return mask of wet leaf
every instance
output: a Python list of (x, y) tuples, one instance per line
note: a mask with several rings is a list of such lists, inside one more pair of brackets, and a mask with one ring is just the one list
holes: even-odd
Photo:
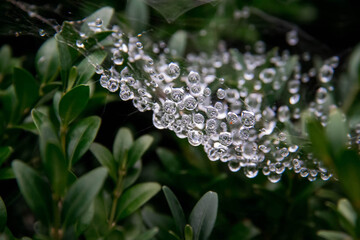
[(104, 50), (98, 50), (85, 57), (80, 63), (77, 67), (78, 71), (78, 76), (77, 85), (86, 84), (91, 78), (95, 73), (96, 67), (101, 65), (105, 58), (107, 54)]
[(106, 28), (109, 24), (114, 14), (114, 9), (110, 7), (103, 7), (92, 14), (86, 18), (84, 23), (82, 25), (80, 30), (83, 34), (84, 33), (89, 36), (93, 35), (94, 33), (91, 29), (92, 25), (94, 25), (97, 19), (100, 19), (102, 23), (101, 26), (101, 28)]

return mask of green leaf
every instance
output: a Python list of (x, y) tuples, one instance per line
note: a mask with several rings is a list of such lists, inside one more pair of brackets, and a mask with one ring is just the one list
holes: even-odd
[(97, 19), (101, 19), (102, 23), (102, 28), (106, 28), (109, 24), (111, 20), (114, 13), (114, 9), (110, 7), (103, 7), (92, 14), (86, 18), (84, 23), (82, 25), (80, 30), (81, 32), (86, 34), (86, 35), (90, 36), (94, 34), (94, 32), (90, 30), (89, 24), (90, 22), (90, 25), (96, 21)]
[(96, 196), (100, 190), (104, 182), (107, 175), (106, 169), (102, 167), (96, 169), (89, 172), (83, 176), (78, 179), (70, 188), (64, 200), (62, 214), (63, 223), (66, 228), (72, 225), (79, 220), (82, 216), (89, 208)]
[(55, 78), (59, 68), (59, 56), (57, 48), (57, 44), (55, 39), (54, 36), (43, 43), (36, 55), (35, 61), (36, 65), (37, 72), (39, 76), (42, 83), (46, 83), (51, 81)]
[(73, 87), (76, 81), (78, 74), (78, 68), (76, 66), (72, 66), (70, 69), (69, 74), (67, 85), (67, 91), (70, 91)]
[(344, 149), (347, 144), (348, 140), (347, 133), (348, 135), (348, 130), (342, 113), (338, 110), (334, 110), (330, 112), (329, 121), (326, 127), (326, 132), (327, 138), (331, 146), (331, 149), (335, 156), (337, 155)]
[(123, 189), (125, 189), (132, 185), (139, 177), (142, 169), (142, 163), (141, 161), (137, 161), (134, 165), (134, 166), (128, 169), (125, 176), (123, 180)]
[(344, 150), (340, 156), (335, 159), (335, 164), (339, 179), (353, 204), (360, 214), (360, 174), (359, 176), (360, 168), (360, 157), (355, 150)]
[(59, 146), (50, 142), (46, 145), (44, 165), (46, 172), (51, 184), (53, 192), (59, 196), (63, 196), (65, 192), (65, 190), (67, 186), (67, 177), (66, 177), (68, 174), (67, 169), (66, 160)]
[(0, 166), (6, 161), (13, 151), (13, 149), (9, 146), (3, 146), (1, 147), (0, 148)]
[(329, 166), (332, 166), (332, 159), (330, 153), (329, 146), (325, 132), (325, 130), (319, 121), (311, 117), (306, 117), (305, 123), (306, 125), (306, 129), (312, 144), (312, 149), (316, 157), (317, 157), (323, 161), (323, 162)]
[(128, 168), (132, 167), (142, 156), (145, 152), (150, 146), (153, 141), (153, 137), (152, 137), (149, 135), (144, 135), (139, 138), (134, 142), (129, 151), (127, 164)]
[(173, 34), (169, 41), (169, 48), (172, 55), (179, 57), (183, 57), (184, 55), (187, 43), (187, 32), (183, 30), (179, 30)]
[(95, 208), (94, 203), (92, 203), (89, 208), (89, 210), (88, 208), (84, 214), (83, 213), (76, 225), (76, 234), (78, 238), (89, 226), (90, 226), (92, 221), (94, 217), (95, 212)]
[(35, 172), (32, 168), (28, 166), (24, 163), (18, 160), (12, 162), (12, 167), (14, 171), (20, 191), (30, 208), (34, 213), (42, 222), (45, 226), (49, 226), (53, 218), (52, 213), (53, 213), (52, 206), (52, 195), (49, 186), (45, 180)]
[(90, 150), (102, 166), (106, 167), (108, 170), (110, 176), (115, 182), (117, 178), (117, 170), (115, 162), (113, 157), (111, 153), (107, 148), (100, 144), (96, 143), (92, 143), (90, 147)]
[(89, 98), (89, 86), (81, 85), (79, 85), (68, 92), (62, 97), (59, 103), (59, 113), (61, 120), (65, 126), (66, 125), (68, 124), (72, 121), (84, 110), (88, 102)]
[(120, 166), (124, 160), (125, 154), (125, 153), (129, 151), (130, 148), (133, 144), (133, 137), (131, 131), (127, 128), (120, 128), (117, 133), (115, 139), (113, 146), (113, 152), (115, 160), (116, 161), (120, 163)]
[(210, 191), (205, 194), (202, 197), (197, 203), (193, 209), (190, 215), (189, 222), (193, 229), (194, 235), (194, 240), (203, 240), (207, 239), (210, 235), (215, 223), (217, 214), (218, 202), (218, 197), (216, 193)]
[(7, 221), (7, 212), (5, 204), (2, 199), (0, 195), (0, 232), (3, 232), (4, 228), (5, 229)]
[(352, 240), (352, 238), (348, 235), (345, 233), (337, 231), (323, 230), (321, 230), (317, 232), (317, 234), (318, 236), (328, 240)]
[(77, 68), (78, 70), (78, 76), (77, 85), (86, 84), (91, 78), (94, 74), (96, 69), (96, 66), (100, 66), (104, 60), (107, 54), (106, 51), (102, 50), (98, 50), (85, 57), (80, 63)]
[(148, 24), (149, 20), (149, 11), (148, 7), (143, 0), (129, 0), (127, 1), (126, 10), (126, 16), (128, 20), (130, 23), (131, 28), (133, 29), (135, 33), (140, 33), (145, 30)]
[(168, 171), (172, 173), (178, 173), (180, 170), (180, 164), (174, 153), (164, 148), (158, 148), (157, 147), (156, 152), (160, 159), (163, 164)]
[(0, 73), (7, 73), (5, 72), (9, 70), (10, 61), (12, 54), (11, 47), (8, 45), (3, 45), (0, 49)]
[(147, 231), (142, 234), (138, 235), (134, 240), (149, 240), (153, 239), (158, 232), (160, 230), (156, 227), (153, 228)]
[(356, 226), (357, 216), (357, 215), (351, 204), (347, 199), (343, 198), (338, 201), (338, 205), (337, 208), (339, 213), (342, 214), (347, 221), (354, 227)]
[(13, 179), (15, 178), (14, 172), (12, 168), (11, 167), (8, 167), (4, 168), (0, 168), (0, 180)]
[(186, 223), (185, 216), (182, 207), (174, 193), (166, 186), (163, 186), (162, 189), (165, 195), (167, 202), (169, 206), (176, 225), (180, 233), (180, 235), (183, 239), (184, 235), (184, 230)]
[(120, 220), (128, 216), (134, 212), (149, 200), (160, 191), (161, 187), (158, 183), (150, 182), (148, 183), (144, 183), (138, 184), (126, 190), (121, 197), (118, 204), (117, 209), (117, 215), (115, 219)]
[(101, 118), (96, 116), (92, 116), (81, 120), (70, 126), (69, 131), (67, 135), (67, 153), (70, 165), (76, 163), (87, 151), (94, 140), (100, 127), (101, 122)]
[(75, 30), (73, 24), (70, 22), (65, 21), (61, 27), (61, 31), (56, 34), (55, 37), (57, 43), (57, 47), (59, 55), (60, 69), (61, 78), (63, 83), (63, 88), (67, 90), (68, 76), (69, 72), (75, 60), (79, 55), (78, 48), (77, 50), (76, 42), (80, 37), (79, 33)]
[(21, 111), (25, 110), (25, 109), (33, 106), (38, 99), (39, 97), (39, 86), (35, 79), (34, 78), (29, 72), (24, 69), (19, 68), (15, 68), (14, 70), (13, 81), (14, 83), (15, 91), (18, 101), (19, 106)]
[(193, 240), (193, 236), (194, 236), (192, 227), (188, 224), (187, 223), (184, 229), (185, 236), (185, 240)]

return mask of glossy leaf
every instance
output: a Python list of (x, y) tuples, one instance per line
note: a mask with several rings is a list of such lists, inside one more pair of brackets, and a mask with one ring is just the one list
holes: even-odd
[(339, 179), (353, 204), (360, 214), (360, 178), (359, 174), (360, 170), (360, 157), (355, 150), (344, 150), (341, 155), (337, 158), (335, 160), (336, 169), (338, 174)]
[(67, 136), (67, 153), (69, 161), (72, 164), (76, 163), (87, 151), (94, 140), (100, 127), (101, 122), (101, 118), (96, 116), (92, 116), (81, 120), (70, 126)]
[(24, 69), (19, 68), (15, 68), (14, 71), (13, 80), (16, 94), (18, 101), (19, 106), (21, 110), (23, 110), (27, 108), (32, 107), (38, 99), (39, 97), (39, 86), (35, 79), (34, 78), (29, 72)]
[(327, 240), (352, 240), (352, 238), (348, 235), (345, 233), (337, 231), (323, 230), (321, 230), (317, 232), (317, 234), (318, 236), (323, 238)]
[(207, 239), (210, 235), (215, 223), (217, 214), (218, 202), (218, 197), (216, 193), (210, 191), (203, 195), (201, 199), (197, 203), (190, 214), (189, 223), (192, 226), (194, 234), (194, 240), (203, 240)]
[(313, 118), (308, 117), (305, 121), (306, 121), (306, 129), (312, 144), (312, 148), (315, 155), (319, 158), (326, 164), (330, 166), (332, 165), (332, 159), (330, 153), (329, 146), (325, 132), (325, 130), (321, 124), (316, 120)]
[(142, 156), (145, 152), (150, 146), (153, 141), (153, 137), (152, 137), (148, 135), (144, 135), (137, 139), (131, 147), (128, 154), (128, 159), (127, 164), (128, 168), (133, 166)]
[(49, 225), (53, 219), (52, 212), (52, 198), (51, 191), (47, 183), (37, 172), (27, 165), (19, 160), (15, 160), (12, 164), (13, 169), (17, 180), (18, 185), (23, 196), (26, 202), (37, 217), (41, 220), (44, 225)]
[(192, 227), (188, 224), (187, 224), (184, 229), (185, 240), (193, 240), (193, 231)]
[(6, 161), (13, 151), (13, 149), (9, 146), (0, 146), (0, 166)]
[(149, 19), (149, 12), (148, 7), (143, 0), (129, 0), (127, 1), (126, 10), (126, 16), (130, 23), (131, 28), (133, 29), (135, 33), (140, 33), (146, 29)]
[(138, 184), (126, 190), (121, 197), (118, 204), (116, 212), (117, 212), (116, 217), (117, 220), (120, 220), (128, 216), (134, 212), (147, 202), (149, 200), (160, 191), (161, 187), (158, 183), (150, 182), (148, 183), (144, 183)]
[(76, 40), (80, 39), (79, 33), (74, 29), (73, 25), (69, 22), (65, 21), (61, 27), (61, 31), (56, 34), (55, 37), (57, 43), (57, 47), (59, 54), (60, 69), (60, 73), (63, 84), (63, 88), (66, 89), (68, 84), (68, 79), (70, 68), (72, 67), (75, 60), (79, 55), (76, 45)]
[(169, 206), (176, 225), (180, 233), (181, 237), (185, 236), (184, 235), (184, 230), (186, 223), (186, 221), (184, 213), (182, 207), (174, 193), (166, 186), (163, 186), (162, 189), (165, 195), (167, 202)]
[(89, 25), (93, 25), (97, 19), (100, 19), (102, 22), (102, 27), (104, 27), (104, 28), (108, 26), (114, 13), (114, 9), (110, 7), (103, 7), (92, 14), (86, 18), (84, 22), (81, 27), (80, 31), (83, 33), (84, 33), (89, 36), (94, 34), (94, 32), (90, 29)]
[(77, 67), (78, 71), (78, 74), (77, 85), (83, 84), (87, 84), (88, 82), (95, 73), (96, 67), (100, 65), (104, 60), (107, 54), (106, 51), (102, 50), (98, 50), (85, 57), (80, 63)]
[(5, 228), (7, 221), (7, 212), (5, 204), (2, 199), (0, 195), (0, 232), (4, 232), (3, 231)]
[(327, 139), (328, 139), (331, 146), (331, 149), (334, 154), (334, 155), (338, 155), (345, 147), (348, 141), (348, 136), (347, 138), (348, 131), (344, 117), (342, 113), (338, 110), (334, 110), (330, 113), (329, 120), (329, 121), (326, 127), (326, 131)]
[(68, 92), (62, 97), (59, 103), (59, 113), (61, 120), (65, 126), (66, 125), (68, 124), (72, 121), (84, 110), (88, 102), (89, 98), (89, 87), (84, 85), (79, 85)]
[(149, 240), (153, 239), (158, 232), (159, 231), (157, 227), (153, 228), (136, 237), (134, 240)]
[(75, 66), (73, 66), (70, 68), (69, 75), (67, 83), (67, 90), (65, 91), (70, 91), (74, 86), (75, 83), (78, 76), (78, 68)]
[(78, 238), (89, 226), (90, 226), (92, 221), (94, 217), (95, 209), (94, 202), (93, 202), (84, 214), (83, 213), (81, 217), (79, 220), (76, 225), (76, 234)]
[(169, 41), (169, 48), (171, 52), (174, 56), (181, 57), (185, 56), (184, 55), (187, 43), (187, 32), (186, 32), (183, 30), (179, 30), (173, 34)]
[(111, 153), (107, 148), (100, 144), (96, 143), (92, 143), (90, 147), (90, 150), (92, 153), (94, 155), (101, 165), (107, 168), (110, 176), (113, 180), (116, 180), (117, 178), (117, 170), (115, 162), (113, 157)]
[(59, 56), (57, 48), (57, 44), (55, 38), (53, 37), (43, 43), (43, 44), (37, 52), (35, 60), (37, 72), (39, 76), (42, 83), (51, 82), (49, 81), (53, 80), (57, 73), (59, 69)]
[(46, 170), (46, 173), (50, 181), (52, 188), (52, 189), (57, 196), (63, 196), (64, 193), (67, 186), (67, 177), (66, 177), (68, 173), (67, 170), (66, 160), (59, 146), (55, 144), (51, 143), (48, 143), (46, 147), (46, 151), (45, 155), (44, 166)]
[(354, 227), (356, 226), (357, 216), (357, 215), (355, 211), (351, 205), (351, 204), (348, 200), (343, 198), (338, 201), (338, 209), (339, 213), (343, 215), (348, 222)]
[(70, 226), (79, 220), (84, 213), (88, 210), (93, 201), (100, 190), (105, 180), (107, 174), (107, 170), (102, 167), (96, 169), (89, 172), (75, 181), (75, 182), (70, 188), (67, 193), (64, 200), (62, 214), (63, 223), (65, 227)]
[(131, 131), (127, 128), (120, 128), (117, 133), (115, 139), (113, 146), (113, 150), (115, 162), (116, 161), (120, 163), (120, 166), (122, 162), (126, 152), (129, 151), (129, 150), (133, 143), (133, 137)]

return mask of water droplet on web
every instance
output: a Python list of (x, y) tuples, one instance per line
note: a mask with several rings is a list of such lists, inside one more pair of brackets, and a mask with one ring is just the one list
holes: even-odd
[(286, 33), (286, 39), (287, 43), (291, 46), (293, 46), (297, 45), (299, 41), (298, 36), (298, 34), (296, 30), (292, 30)]
[(250, 128), (254, 126), (256, 121), (255, 122), (255, 117), (253, 112), (247, 111), (242, 111), (241, 116), (241, 122), (244, 127), (249, 128)]
[(281, 178), (281, 174), (278, 174), (274, 172), (269, 172), (268, 176), (268, 180), (273, 183), (275, 183), (279, 182)]
[(104, 71), (102, 67), (103, 66), (97, 65), (96, 64), (95, 69), (96, 74), (102, 74)]
[(300, 98), (300, 94), (294, 94), (296, 95), (292, 95), (289, 99), (289, 103), (292, 105), (297, 104), (299, 102)]
[(103, 23), (102, 19), (101, 18), (97, 18), (95, 21), (95, 26), (99, 28), (102, 27)]
[(46, 36), (46, 31), (43, 29), (39, 29), (39, 31), (38, 31), (40, 36), (42, 37)]
[(76, 46), (79, 48), (84, 48), (85, 46), (81, 40), (76, 40)]
[(172, 63), (169, 64), (167, 70), (167, 74), (174, 79), (178, 77), (179, 77), (180, 73), (180, 67), (176, 64), (172, 62)]
[(240, 165), (240, 161), (236, 159), (234, 159), (229, 161), (228, 162), (228, 166), (230, 170), (230, 171), (235, 172), (239, 171), (241, 167)]
[(137, 42), (136, 43), (136, 47), (139, 49), (143, 49), (143, 44), (139, 41)]
[(252, 163), (248, 164), (244, 169), (244, 172), (245, 176), (249, 178), (253, 178), (257, 176), (258, 172), (258, 169), (256, 164)]
[(323, 65), (320, 69), (319, 74), (319, 78), (321, 82), (326, 83), (328, 82), (332, 79), (334, 71), (333, 68), (332, 68), (328, 65)]
[(217, 90), (217, 97), (220, 99), (224, 99), (226, 95), (226, 93), (224, 89), (220, 88)]
[(326, 89), (327, 88), (321, 87), (317, 90), (316, 95), (316, 101), (318, 104), (322, 104), (326, 102), (327, 97), (328, 93)]
[(285, 122), (289, 120), (290, 118), (290, 111), (288, 106), (284, 105), (282, 106), (280, 106), (278, 110), (278, 118), (280, 122)]
[(265, 68), (267, 69), (263, 69), (260, 73), (259, 76), (260, 80), (261, 80), (265, 83), (271, 83), (273, 80), (276, 73), (275, 69), (271, 68)]
[(203, 133), (199, 131), (195, 130), (192, 130), (188, 132), (188, 140), (190, 144), (194, 146), (198, 146), (202, 143), (203, 139)]
[(198, 84), (200, 81), (200, 76), (197, 72), (191, 71), (188, 76), (187, 79), (187, 83), (190, 85), (194, 84)]
[(292, 80), (288, 82), (288, 89), (289, 93), (294, 94), (298, 92), (300, 88), (300, 81), (298, 80)]

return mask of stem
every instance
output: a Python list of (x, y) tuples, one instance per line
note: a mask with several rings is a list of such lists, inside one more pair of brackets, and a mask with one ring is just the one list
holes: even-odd
[(62, 232), (60, 224), (61, 224), (61, 213), (60, 215), (61, 209), (61, 205), (62, 205), (61, 201), (58, 197), (54, 196), (53, 195), (54, 203), (54, 227), (51, 233), (53, 239), (58, 240), (62, 239)]
[[(61, 148), (64, 155), (65, 157), (66, 155), (66, 140), (67, 126), (65, 125), (61, 125), (60, 130), (60, 134)], [(69, 169), (71, 168), (71, 164), (69, 161), (68, 167)]]
[(112, 204), (109, 221), (109, 229), (113, 228), (113, 227), (115, 224), (115, 217), (118, 201), (122, 193), (123, 189), (123, 180), (126, 174), (126, 168), (127, 156), (127, 152), (125, 152), (125, 155), (121, 165), (118, 171), (118, 177), (115, 189), (113, 193), (114, 197), (112, 203)]

